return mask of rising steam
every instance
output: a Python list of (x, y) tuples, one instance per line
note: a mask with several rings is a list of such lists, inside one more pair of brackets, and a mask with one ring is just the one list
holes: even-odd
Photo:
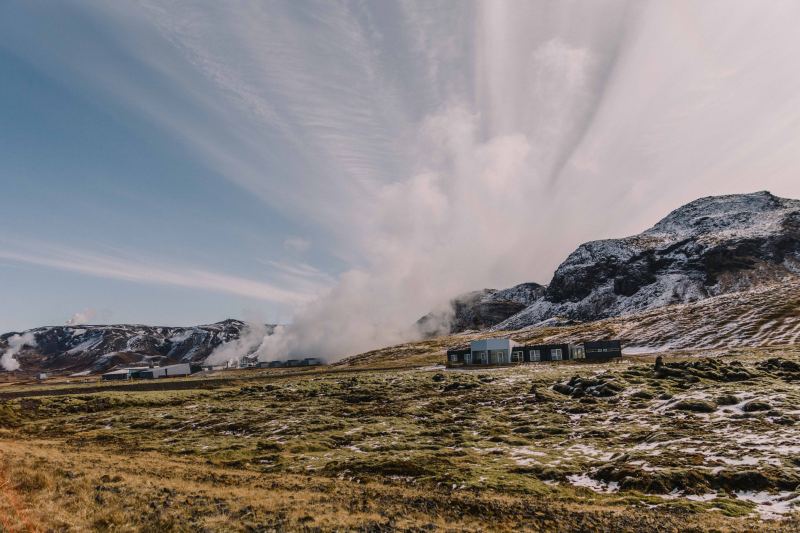
[[(535, 10), (512, 3), (486, 2), (479, 9), (476, 36), (476, 84), (469, 97), (457, 91), (444, 97), (447, 104), (421, 121), (415, 153), (419, 171), (403, 180), (378, 188), (361, 245), (368, 264), (343, 274), (337, 286), (325, 297), (298, 312), (289, 326), (264, 340), (260, 349), (261, 357), (316, 355), (332, 359), (389, 344), (418, 339), (422, 333), (413, 326), (419, 317), (464, 291), (480, 288), (492, 280), (508, 284), (533, 280), (532, 273), (553, 262), (553, 257), (541, 257), (541, 243), (551, 240), (548, 221), (559, 218), (564, 205), (554, 200), (562, 192), (555, 182), (582, 137), (613, 63), (625, 16), (624, 8), (586, 35), (570, 35), (569, 31), (528, 32), (528, 25), (538, 14)], [(435, 314), (445, 325), (451, 317), (446, 311)]]
[(88, 308), (87, 309), (74, 313), (65, 323), (65, 325), (71, 325), (69, 326), (88, 324), (96, 315), (95, 310)]
[[(369, 216), (359, 234), (366, 265), (343, 273), (336, 285), (328, 294), (297, 312), (291, 324), (263, 338), (257, 350), (261, 359), (318, 356), (331, 360), (377, 347), (418, 339), (421, 334), (414, 325), (418, 318), (461, 292), (483, 287), (487, 280), (503, 280), (507, 283), (530, 281), (535, 267), (552, 263), (553, 257), (542, 257), (536, 244), (550, 239), (548, 221), (560, 218), (561, 204), (541, 201), (561, 193), (553, 183), (580, 138), (614, 57), (599, 55), (589, 42), (570, 42), (557, 37), (504, 41), (499, 35), (518, 25), (512, 13), (495, 3), (486, 6), (486, 26), (481, 28), (478, 63), (491, 66), (478, 76), (477, 103), (455, 93), (448, 98), (448, 105), (420, 121), (415, 155), (420, 169), (405, 180), (378, 187), (368, 208)], [(451, 317), (446, 311), (435, 314), (445, 326)], [(510, 85), (502, 79), (512, 74), (516, 84)]]
[(244, 356), (255, 354), (265, 340), (272, 333), (272, 329), (261, 323), (257, 322), (248, 322), (242, 329), (238, 338), (232, 341), (220, 345), (206, 358), (205, 363), (211, 365), (221, 365), (233, 362), (238, 362)]
[(21, 351), (24, 346), (34, 347), (37, 345), (34, 333), (28, 332), (23, 334), (15, 334), (7, 339), (7, 347), (0, 358), (0, 367), (6, 371), (12, 371), (20, 369), (20, 365), (15, 356)]

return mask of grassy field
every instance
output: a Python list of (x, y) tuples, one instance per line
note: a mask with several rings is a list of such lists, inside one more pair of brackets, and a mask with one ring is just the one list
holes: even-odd
[[(800, 481), (800, 348), (782, 347), (761, 350), (743, 349), (694, 358), (687, 353), (667, 354), (668, 367), (656, 373), (650, 357), (610, 364), (540, 364), (501, 369), (456, 371), (434, 367), (402, 368), (337, 367), (301, 372), (259, 370), (160, 382), (160, 391), (83, 381), (2, 386), (0, 399), (0, 530), (11, 531), (229, 531), (318, 531), (341, 530), (389, 531), (576, 530), (637, 531), (796, 531), (800, 526), (800, 513), (793, 513)], [(433, 345), (409, 350), (407, 358), (371, 357), (370, 365), (431, 364)]]

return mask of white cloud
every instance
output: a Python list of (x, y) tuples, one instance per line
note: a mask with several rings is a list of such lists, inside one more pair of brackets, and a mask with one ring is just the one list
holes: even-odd
[(313, 298), (316, 294), (264, 282), (211, 271), (186, 265), (160, 263), (154, 260), (131, 254), (106, 255), (94, 252), (40, 242), (33, 246), (15, 246), (8, 244), (0, 249), (0, 258), (18, 262), (43, 266), (100, 277), (139, 283), (165, 285), (198, 289), (225, 293), (260, 300), (292, 305), (299, 305)]

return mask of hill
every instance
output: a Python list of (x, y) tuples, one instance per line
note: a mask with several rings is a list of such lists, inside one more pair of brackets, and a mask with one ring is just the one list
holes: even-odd
[[(229, 319), (212, 324), (188, 327), (169, 327), (138, 325), (93, 325), (41, 327), (17, 333), (13, 332), (0, 335), (0, 352), (16, 344), (14, 358), (24, 371), (54, 370), (78, 372), (89, 371), (102, 371), (120, 364), (141, 363), (164, 364), (182, 362), (202, 362), (219, 346), (237, 339), (248, 326), (245, 322)], [(275, 327), (267, 324), (268, 331)]]

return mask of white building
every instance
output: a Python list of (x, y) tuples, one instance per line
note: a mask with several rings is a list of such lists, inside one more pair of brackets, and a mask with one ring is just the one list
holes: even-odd
[(486, 365), (507, 364), (511, 364), (511, 357), (512, 349), (519, 344), (508, 338), (495, 338), (493, 339), (485, 339), (472, 341), (470, 345), (470, 352), (465, 359), (465, 364), (481, 364)]
[(164, 372), (163, 377), (174, 377), (187, 376), (191, 374), (190, 364), (187, 363), (177, 364), (159, 367), (156, 368)]
[(101, 376), (103, 380), (119, 380), (142, 379), (156, 379), (170, 377), (181, 377), (191, 375), (191, 369), (189, 364), (184, 363), (157, 367), (139, 367), (125, 368), (105, 373)]

